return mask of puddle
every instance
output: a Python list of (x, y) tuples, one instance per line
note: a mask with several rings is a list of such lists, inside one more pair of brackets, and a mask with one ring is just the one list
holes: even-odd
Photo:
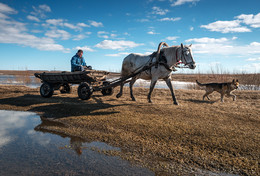
[(61, 134), (52, 134), (40, 129), (45, 125), (49, 125), (41, 121), (39, 116), (34, 113), (28, 112), (12, 111), (0, 110), (0, 175), (110, 175), (154, 175), (154, 173), (148, 169), (132, 165), (127, 161), (122, 160), (120, 157), (105, 155), (91, 148), (96, 148), (100, 150), (105, 150), (120, 151), (120, 148), (114, 147), (101, 142), (95, 142), (87, 143), (78, 138), (65, 136)]
[[(195, 85), (196, 85), (196, 83), (190, 82), (173, 81), (171, 81), (174, 89), (176, 90), (177, 89), (191, 89), (188, 87), (191, 87)], [(134, 85), (134, 87), (137, 87), (150, 88), (150, 83), (151, 83), (150, 79), (149, 81), (147, 80), (140, 79), (136, 80), (136, 81)], [(158, 80), (155, 86), (155, 88), (169, 89), (165, 82), (166, 81)], [(126, 83), (125, 86), (129, 87), (129, 83)], [(108, 79), (108, 81), (111, 81), (115, 79), (113, 79)]]
[(34, 76), (30, 76), (14, 75), (0, 75), (0, 84), (9, 85), (23, 85), (31, 88), (35, 88), (40, 87), (41, 83), (37, 82), (36, 78)]

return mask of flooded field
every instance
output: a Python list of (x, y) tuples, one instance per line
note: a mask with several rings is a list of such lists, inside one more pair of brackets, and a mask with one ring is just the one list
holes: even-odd
[(132, 165), (127, 161), (120, 159), (120, 157), (104, 155), (104, 152), (115, 152), (120, 151), (120, 148), (114, 147), (101, 142), (87, 142), (80, 138), (67, 136), (63, 134), (42, 130), (42, 127), (46, 126), (61, 125), (41, 121), (40, 117), (34, 113), (29, 112), (13, 111), (0, 110), (0, 176), (19, 175), (154, 175), (154, 173), (148, 169)]
[[(0, 73), (0, 84), (7, 85), (22, 85), (27, 86), (32, 88), (36, 88), (41, 86), (41, 81), (33, 76), (15, 75), (1, 75)], [(174, 89), (199, 89), (199, 88), (195, 82), (180, 81), (176, 81), (173, 77), (172, 82), (173, 87), (174, 85)], [(139, 79), (135, 82), (134, 87), (150, 88), (150, 81), (142, 80), (143, 79)], [(239, 88), (237, 89), (242, 90), (260, 90), (260, 86), (256, 85), (240, 84)], [(155, 88), (159, 88), (168, 89), (167, 85), (166, 85), (165, 81), (159, 80), (158, 80), (155, 86)], [(109, 77), (108, 81), (110, 81), (120, 78), (118, 77)], [(124, 85), (128, 87), (129, 87), (129, 83), (128, 83)], [(78, 85), (73, 85), (76, 86)]]

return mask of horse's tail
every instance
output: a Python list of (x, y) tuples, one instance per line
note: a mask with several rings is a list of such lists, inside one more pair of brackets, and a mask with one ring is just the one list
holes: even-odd
[(203, 84), (199, 82), (198, 81), (197, 79), (196, 82), (199, 86), (206, 86), (206, 84)]

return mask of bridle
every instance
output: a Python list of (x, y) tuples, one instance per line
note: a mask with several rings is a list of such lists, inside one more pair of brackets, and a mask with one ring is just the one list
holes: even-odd
[[(193, 63), (194, 63), (193, 57), (191, 55), (191, 62), (188, 63), (186, 57), (186, 56), (183, 49), (181, 49), (181, 55), (182, 56), (178, 57), (178, 50), (180, 47), (176, 49), (176, 60), (177, 62), (175, 67), (182, 68), (190, 68), (186, 66)], [(185, 65), (183, 67), (179, 66), (179, 64), (183, 64)], [(183, 59), (185, 62), (185, 63), (182, 62)]]

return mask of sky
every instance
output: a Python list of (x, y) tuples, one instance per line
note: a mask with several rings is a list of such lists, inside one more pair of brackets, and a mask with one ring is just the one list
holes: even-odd
[(138, 0), (52, 0), (0, 0), (0, 70), (55, 70), (70, 71), (70, 59), (79, 49), (83, 49), (85, 61), (95, 69), (120, 72), (123, 59), (130, 53), (150, 54), (156, 50), (159, 43), (163, 41), (169, 45), (192, 44), (193, 56), (197, 66), (195, 70), (185, 69), (179, 69), (176, 73), (210, 73), (214, 72), (225, 73), (260, 73), (260, 0), (254, 0)]

